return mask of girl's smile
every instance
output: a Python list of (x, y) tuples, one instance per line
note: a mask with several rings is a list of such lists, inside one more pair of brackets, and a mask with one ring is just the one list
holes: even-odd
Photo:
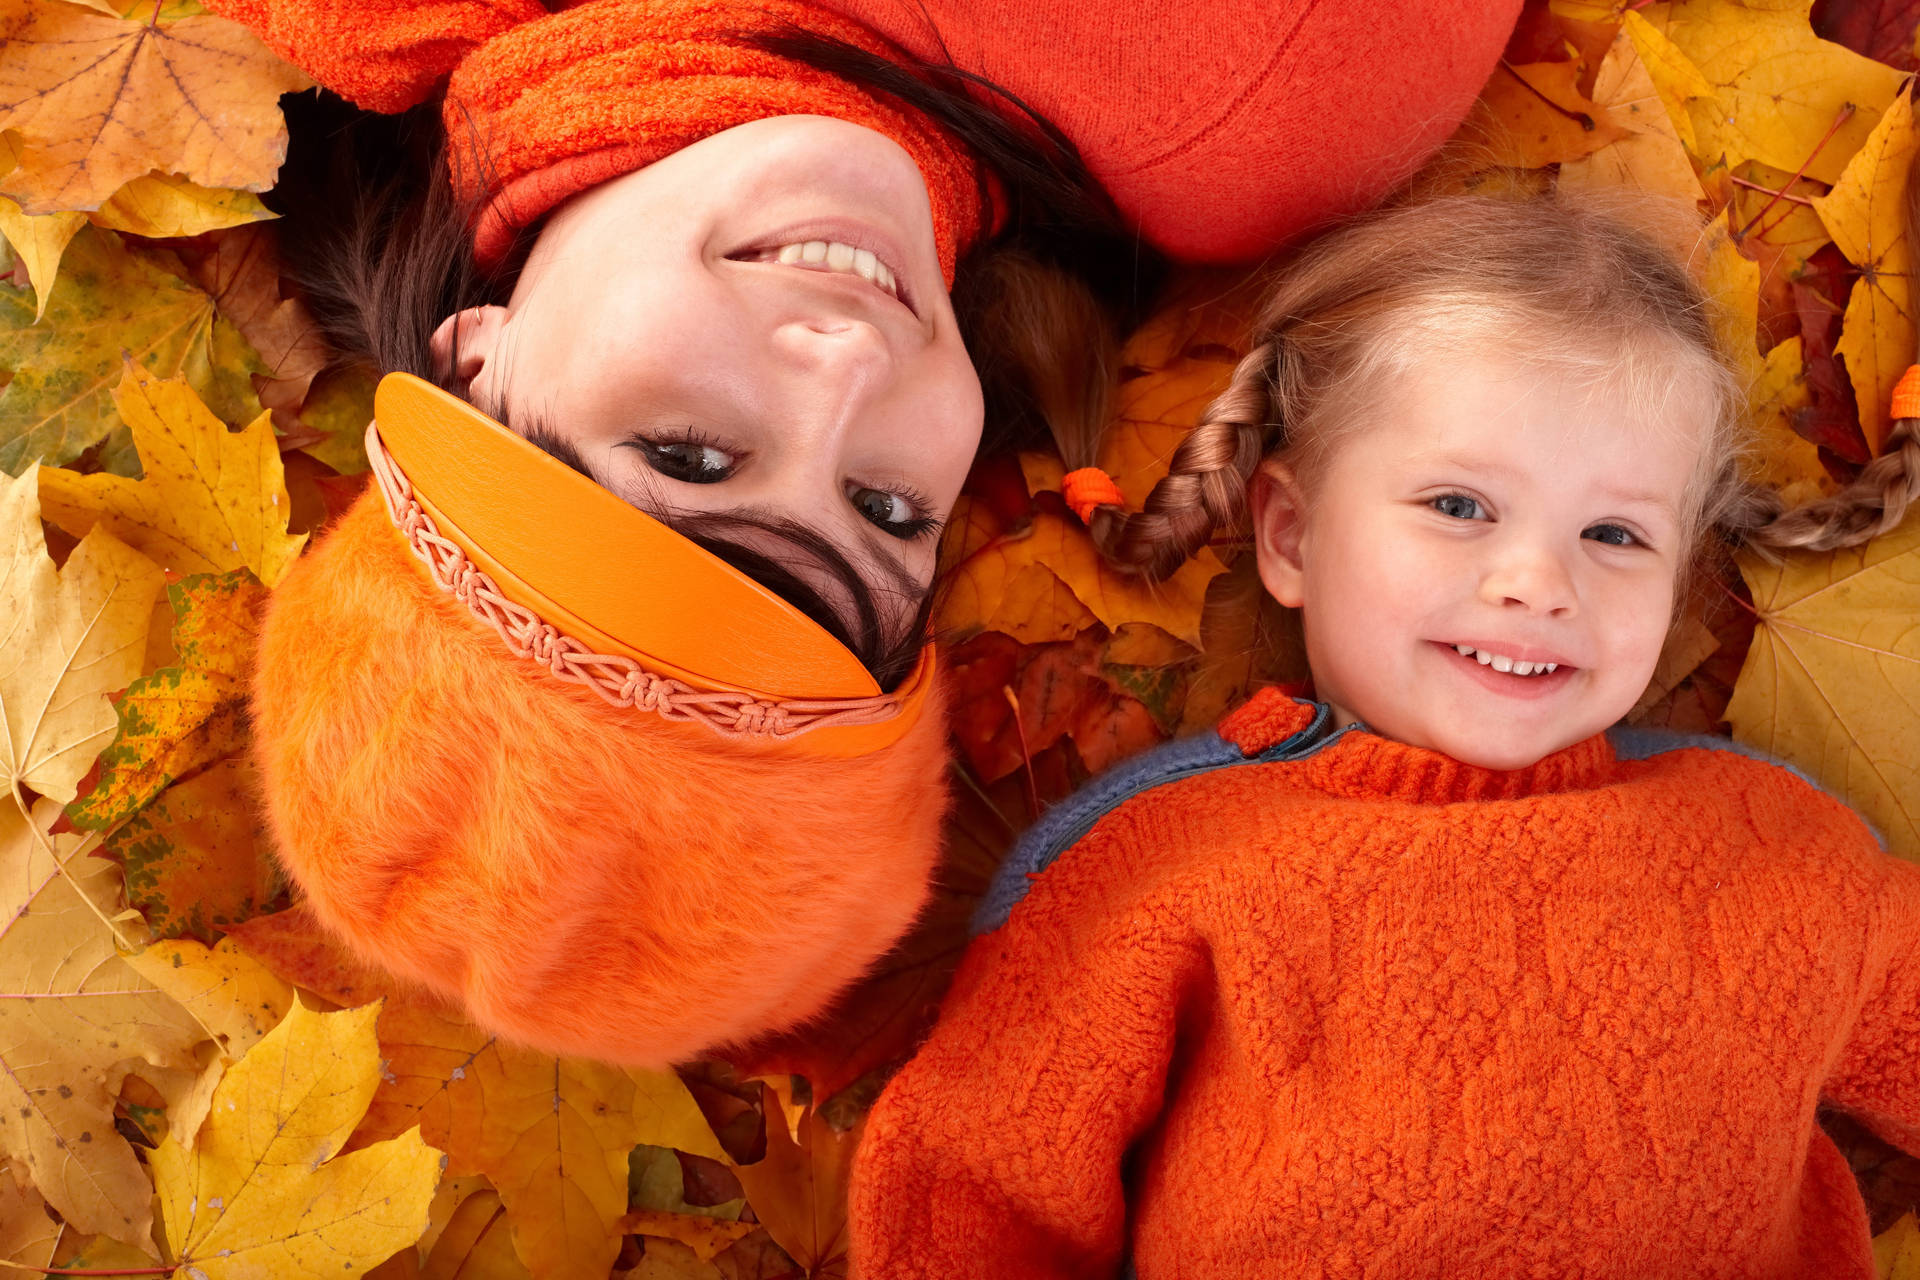
[[(1666, 637), (1677, 578), (1690, 553), (1689, 492), (1699, 479), (1713, 414), (1711, 396), (1685, 379), (1670, 380), (1651, 405), (1623, 373), (1596, 385), (1544, 364), (1458, 353), (1388, 376), (1329, 442), (1321, 464), (1300, 475), (1277, 459), (1266, 464), (1254, 487), (1255, 532), (1263, 581), (1281, 603), (1301, 608), (1316, 691), (1343, 723), (1359, 720), (1383, 735), (1494, 769), (1520, 768), (1609, 727), (1635, 704), (1650, 677)], [(1523, 350), (1517, 337), (1471, 344), (1485, 350)]]

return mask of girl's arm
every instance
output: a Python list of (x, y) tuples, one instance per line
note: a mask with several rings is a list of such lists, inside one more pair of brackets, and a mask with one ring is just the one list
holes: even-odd
[(1824, 1096), (1852, 1114), (1884, 1140), (1912, 1154), (1920, 1154), (1920, 866), (1878, 856), (1882, 880), (1873, 909), (1867, 983), (1860, 1012), (1848, 1044), (1828, 1080)]
[(1137, 901), (1120, 910), (1095, 887), (1090, 894), (1050, 892), (1077, 878), (1063, 862), (1048, 871), (1004, 926), (969, 947), (932, 1038), (888, 1087), (871, 1114), (855, 1167), (850, 1206), (854, 1274), (891, 1280), (940, 1280), (1115, 1276), (1123, 1257), (1127, 1213), (1121, 1177), (1124, 1154), (1159, 1112), (1180, 1010), (1206, 995), (1204, 949), (1172, 919)]

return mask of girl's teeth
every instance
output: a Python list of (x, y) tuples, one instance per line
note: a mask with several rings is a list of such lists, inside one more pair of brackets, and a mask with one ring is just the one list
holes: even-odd
[(869, 250), (859, 249), (841, 242), (815, 240), (781, 246), (778, 250), (761, 254), (759, 261), (771, 260), (782, 264), (820, 267), (837, 273), (854, 274), (875, 284), (898, 299), (899, 293), (894, 273)]
[(1457, 644), (1452, 646), (1462, 656), (1474, 658), (1482, 665), (1490, 665), (1497, 671), (1523, 676), (1550, 674), (1557, 669), (1558, 663), (1529, 662), (1514, 660), (1505, 656), (1476, 650), (1464, 644)]

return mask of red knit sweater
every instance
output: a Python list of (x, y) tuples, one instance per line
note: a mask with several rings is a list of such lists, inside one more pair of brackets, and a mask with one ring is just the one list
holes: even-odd
[(1865, 1212), (1844, 1161), (1814, 1121), (1823, 1097), (1909, 1150), (1920, 1150), (1920, 868), (1886, 857), (1856, 815), (1785, 768), (1725, 750), (1597, 736), (1513, 773), (1489, 772), (1358, 730), (1316, 735), (1315, 708), (1267, 693), (1223, 722), (1212, 768), (1181, 778), (1205, 743), (1070, 812), (1015, 854), (1038, 871), (1006, 922), (970, 948), (935, 1033), (874, 1109), (852, 1188), (855, 1267), (888, 1280), (1113, 1276), (1129, 1255), (1140, 1277), (1871, 1277)]

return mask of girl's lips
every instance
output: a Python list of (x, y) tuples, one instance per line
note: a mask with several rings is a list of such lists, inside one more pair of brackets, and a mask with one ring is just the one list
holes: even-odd
[[(756, 262), (761, 255), (778, 250), (784, 245), (815, 240), (840, 243), (871, 252), (892, 273), (895, 283), (895, 293), (871, 286), (887, 298), (904, 306), (918, 319), (923, 319), (914, 282), (906, 267), (907, 257), (901, 245), (891, 236), (874, 227), (859, 222), (833, 219), (797, 223), (757, 237), (751, 242), (732, 249), (723, 256), (734, 261)], [(799, 264), (763, 263), (767, 265), (813, 270)]]
[(1480, 686), (1494, 693), (1521, 700), (1533, 700), (1548, 696), (1564, 687), (1579, 668), (1561, 665), (1554, 672), (1525, 676), (1503, 673), (1479, 662), (1477, 658), (1461, 655), (1450, 643), (1432, 642), (1441, 659), (1454, 665), (1465, 678), (1476, 681)]

